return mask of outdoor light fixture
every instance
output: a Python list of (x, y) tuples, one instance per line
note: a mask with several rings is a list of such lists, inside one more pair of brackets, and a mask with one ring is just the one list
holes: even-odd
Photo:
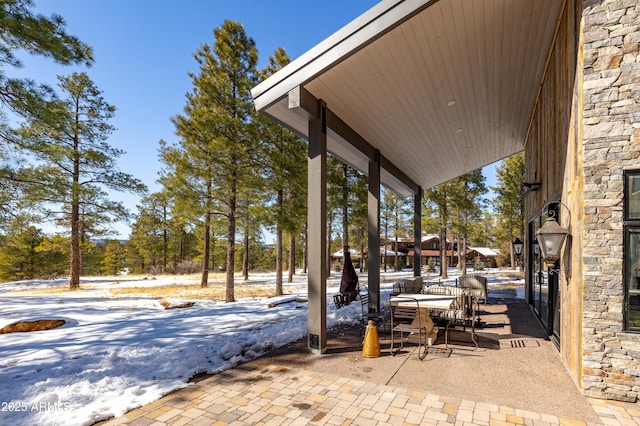
[(524, 243), (518, 238), (516, 238), (513, 242), (512, 244), (515, 255), (516, 255), (519, 259), (522, 254)]
[[(569, 222), (570, 220), (570, 212), (567, 206), (558, 201), (547, 203), (543, 208), (543, 213), (546, 207), (547, 217), (544, 224), (536, 233), (537, 240), (540, 248), (541, 254), (548, 266), (553, 265), (560, 257), (560, 252), (563, 246), (564, 241), (570, 233), (569, 229), (560, 226), (556, 219), (556, 211), (548, 208), (550, 204), (558, 204), (564, 206), (568, 212)], [(550, 272), (555, 271), (550, 267)]]
[(522, 196), (526, 196), (529, 192), (536, 191), (542, 185), (538, 182), (524, 182), (522, 185), (520, 193)]

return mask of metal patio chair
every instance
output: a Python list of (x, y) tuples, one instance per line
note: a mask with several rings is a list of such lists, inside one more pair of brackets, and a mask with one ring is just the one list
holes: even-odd
[[(404, 349), (404, 342), (405, 338), (412, 334), (418, 335), (418, 356), (421, 361), (426, 357), (428, 350), (427, 324), (422, 321), (420, 314), (419, 303), (415, 298), (405, 297), (395, 299), (402, 299), (401, 305), (390, 305), (391, 321), (391, 345), (390, 352), (394, 357), (399, 350)], [(399, 347), (395, 347), (395, 334), (399, 334), (400, 338)]]
[(368, 289), (366, 286), (361, 286), (359, 295), (361, 303), (362, 315), (361, 319), (362, 325), (361, 334), (364, 335), (364, 331), (369, 320), (373, 320), (376, 325), (382, 324), (382, 330), (385, 331), (386, 329), (386, 324), (390, 313), (381, 306), (381, 311), (377, 312), (373, 312), (369, 311), (369, 301), (370, 299)]

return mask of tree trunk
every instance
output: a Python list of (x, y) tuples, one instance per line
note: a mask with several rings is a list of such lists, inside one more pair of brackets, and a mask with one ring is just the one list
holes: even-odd
[(185, 247), (186, 242), (185, 241), (185, 234), (183, 230), (181, 233), (179, 251), (179, 263), (181, 263), (184, 261), (185, 257), (186, 248)]
[(80, 240), (79, 244), (80, 250), (80, 258), (79, 275), (81, 276), (85, 274), (85, 263), (84, 254), (82, 251), (82, 247), (86, 247), (85, 244), (86, 238), (86, 234), (84, 226), (83, 227), (84, 223), (79, 217), (79, 236)]
[(167, 267), (168, 245), (168, 241), (167, 218), (167, 210), (166, 206), (163, 206), (163, 252), (162, 273), (166, 275)]
[(211, 215), (209, 211), (205, 215), (203, 238), (204, 245), (202, 259), (201, 289), (208, 287), (209, 262), (210, 248), (210, 229)]
[(245, 228), (244, 236), (244, 240), (243, 263), (243, 277), (245, 281), (249, 281), (249, 234)]
[(308, 240), (307, 225), (305, 221), (304, 227), (304, 231), (303, 252), (303, 273), (305, 274), (307, 273), (308, 263), (308, 256), (307, 247), (308, 249), (307, 240)]
[(440, 230), (440, 276), (444, 279), (448, 278), (447, 269), (447, 257), (446, 253), (447, 249), (446, 232), (446, 228), (442, 227)]
[(80, 258), (79, 223), (79, 209), (78, 202), (73, 202), (71, 209), (71, 254), (70, 277), (70, 290), (78, 290), (80, 287)]
[(295, 251), (295, 236), (291, 233), (290, 239), (289, 262), (288, 284), (293, 282), (293, 277), (295, 273), (295, 256), (296, 258)]
[(465, 275), (467, 274), (467, 270), (466, 245), (467, 241), (466, 240), (466, 236), (462, 236), (462, 244), (463, 242), (462, 249), (461, 259), (462, 265), (462, 274)]
[(397, 272), (399, 271), (399, 264), (398, 239), (396, 234), (395, 239), (394, 250), (395, 254), (394, 259), (394, 271)]
[(510, 255), (510, 264), (512, 269), (516, 269), (516, 260), (515, 253), (514, 253), (512, 241), (514, 241), (513, 233), (513, 229), (512, 227), (509, 231), (510, 241), (509, 239)]
[(216, 242), (215, 233), (211, 231), (210, 242), (211, 240), (210, 251), (210, 271), (212, 268), (214, 272), (216, 271), (215, 254)]
[(226, 276), (226, 293), (225, 302), (235, 302), (234, 287), (235, 250), (236, 217), (237, 191), (235, 182), (232, 182), (231, 194), (229, 206), (229, 219), (228, 228), (227, 245)]
[(282, 261), (283, 253), (283, 244), (282, 239), (283, 233), (279, 225), (276, 234), (276, 296), (280, 296), (283, 295)]
[[(70, 271), (70, 290), (78, 290), (80, 287), (80, 237), (80, 217), (79, 210), (80, 206), (79, 183), (80, 169), (79, 146), (79, 140), (76, 133), (74, 140), (73, 181), (71, 211), (71, 248)], [(77, 107), (76, 109), (76, 122), (78, 119)]]

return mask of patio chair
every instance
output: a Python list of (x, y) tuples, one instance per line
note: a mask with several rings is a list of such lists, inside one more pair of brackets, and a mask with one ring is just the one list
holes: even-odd
[(344, 295), (340, 294), (337, 294), (333, 296), (333, 300), (335, 305), (337, 309), (339, 309), (350, 304), (351, 302), (351, 297), (349, 296)]
[(386, 323), (389, 315), (389, 311), (385, 311), (383, 307), (381, 307), (381, 311), (377, 312), (371, 312), (369, 309), (369, 301), (370, 299), (368, 289), (366, 286), (361, 286), (359, 295), (361, 303), (362, 313), (362, 329), (361, 334), (364, 335), (364, 331), (369, 320), (373, 320), (376, 325), (382, 324), (382, 331), (386, 330)]
[[(420, 360), (424, 359), (428, 352), (427, 323), (421, 319), (419, 305), (418, 301), (413, 298), (407, 297), (402, 299), (402, 305), (390, 305), (391, 319), (391, 345), (390, 352), (394, 357), (399, 350), (404, 348), (405, 333), (408, 336), (412, 334), (417, 335), (418, 339), (418, 356)], [(395, 335), (399, 333), (400, 337), (399, 347), (395, 348)]]
[[(443, 295), (452, 295), (452, 287), (438, 284), (428, 286), (424, 287), (422, 294)], [(429, 311), (429, 315), (434, 321), (439, 322), (443, 322), (445, 321), (440, 321), (445, 309), (438, 309), (430, 308)]]
[(445, 323), (445, 348), (447, 348), (450, 340), (450, 332), (452, 328), (458, 327), (462, 327), (465, 333), (467, 327), (471, 327), (471, 340), (475, 346), (474, 350), (478, 348), (478, 341), (475, 332), (475, 311), (472, 297), (467, 289), (455, 287), (451, 287), (451, 294), (457, 296), (451, 309), (444, 309), (439, 312), (439, 320)]
[(469, 290), (469, 294), (473, 297), (479, 302), (479, 299), (483, 299), (485, 304), (487, 303), (487, 278), (483, 276), (479, 275), (463, 275), (458, 278), (458, 287), (467, 289)]
[(432, 285), (424, 287), (422, 291), (423, 294), (430, 294), (447, 295), (451, 295), (451, 289), (452, 287), (444, 285), (434, 284), (436, 285)]
[(466, 289), (468, 294), (470, 295), (475, 303), (475, 310), (477, 314), (477, 319), (479, 325), (481, 320), (480, 321), (479, 309), (480, 299), (483, 299), (485, 305), (488, 303), (487, 294), (487, 278), (480, 275), (461, 275), (458, 280), (458, 287)]
[(417, 294), (422, 292), (423, 285), (422, 284), (422, 277), (418, 276), (411, 279), (406, 279), (398, 281), (393, 284), (393, 291), (391, 296), (396, 296), (402, 294)]

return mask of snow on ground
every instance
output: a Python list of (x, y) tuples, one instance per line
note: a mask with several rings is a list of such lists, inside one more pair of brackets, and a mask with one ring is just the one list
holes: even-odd
[[(297, 274), (292, 284), (284, 284), (286, 296), (279, 298), (249, 298), (230, 303), (197, 300), (192, 308), (164, 309), (157, 295), (147, 294), (142, 289), (134, 295), (112, 296), (108, 290), (120, 287), (156, 287), (179, 284), (198, 284), (199, 278), (193, 276), (146, 278), (127, 277), (86, 279), (81, 282), (82, 291), (39, 293), (33, 291), (68, 286), (68, 280), (46, 280), (0, 284), (0, 328), (18, 321), (32, 321), (40, 319), (64, 319), (67, 324), (52, 330), (0, 335), (0, 424), (23, 425), (88, 425), (112, 417), (117, 417), (136, 407), (152, 402), (173, 390), (189, 385), (188, 380), (196, 374), (220, 372), (305, 336), (307, 332), (307, 304), (299, 300), (268, 307), (277, 299), (307, 298), (306, 275)], [(332, 295), (338, 291), (340, 275), (333, 272), (327, 283), (327, 327), (359, 323), (361, 314), (360, 303), (354, 303), (337, 311), (332, 302)], [(411, 270), (397, 273), (381, 273), (381, 296), (386, 299), (394, 281), (412, 276)], [(481, 273), (489, 278), (489, 287), (515, 280), (504, 271), (488, 270)], [(275, 274), (251, 274), (251, 282), (275, 289)], [(522, 279), (518, 291), (518, 297), (523, 297), (524, 283)], [(455, 271), (451, 270), (450, 284), (455, 282)], [(239, 280), (236, 286), (247, 285)], [(366, 275), (359, 280), (366, 283)]]

